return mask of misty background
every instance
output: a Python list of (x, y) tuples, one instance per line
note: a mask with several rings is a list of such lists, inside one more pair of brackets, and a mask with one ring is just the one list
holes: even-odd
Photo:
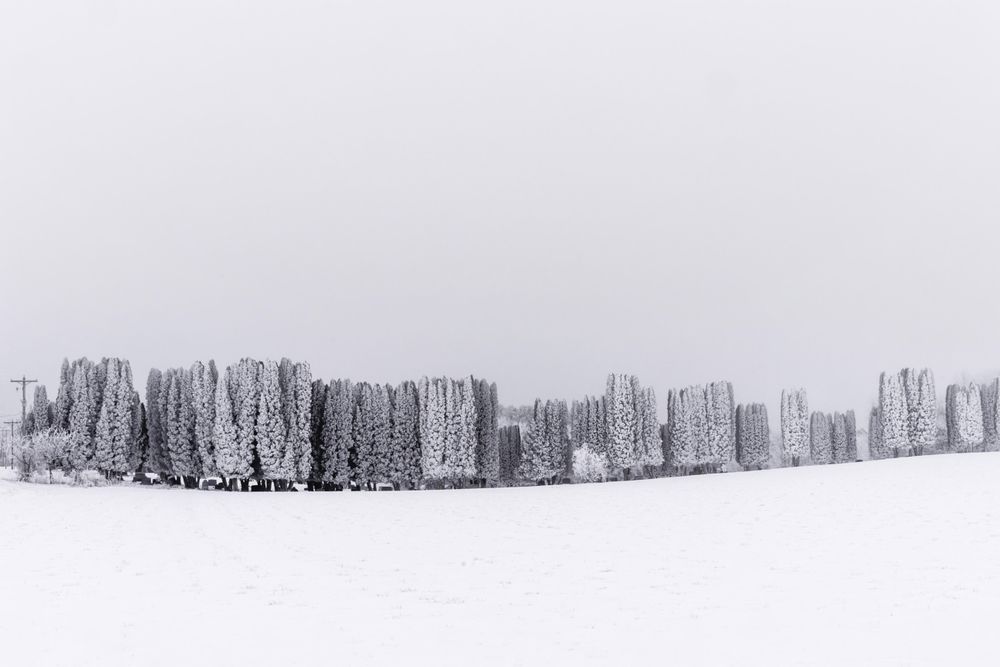
[(882, 369), (929, 365), (936, 373), (939, 395), (965, 372), (985, 376), (1000, 369), (1000, 271), (997, 267), (1000, 201), (1000, 5), (994, 2), (561, 1), (451, 2), (37, 2), (6, 0), (0, 5), (0, 393), (0, 416), (20, 415), (20, 391), (7, 380), (26, 374), (45, 383), (54, 399), (62, 357), (130, 358), (141, 394), (148, 370), (215, 358), (223, 366), (246, 356), (307, 360), (315, 377), (394, 382), (427, 374), (474, 374), (497, 381), (505, 405), (602, 392), (608, 371), (630, 372), (657, 390), (663, 416), (667, 388), (726, 378), (734, 383), (737, 402), (766, 401), (775, 426), (782, 387), (806, 386), (812, 410), (856, 410), (862, 428)]

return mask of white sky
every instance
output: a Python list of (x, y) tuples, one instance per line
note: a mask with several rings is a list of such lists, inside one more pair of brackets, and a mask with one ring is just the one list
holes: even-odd
[(475, 374), (495, 379), (505, 404), (599, 392), (610, 369), (636, 373), (663, 398), (668, 387), (724, 378), (734, 381), (738, 401), (766, 401), (774, 419), (782, 386), (806, 386), (814, 409), (857, 409), (862, 424), (881, 369), (925, 364), (936, 371), (940, 392), (965, 369), (977, 373), (1000, 369), (1000, 231), (1000, 3), (957, 1), (584, 1), (145, 2), (1, 0), (0, 5), (0, 377), (0, 416), (19, 412), (19, 396), (6, 380), (24, 372), (47, 383), (53, 398), (62, 357), (129, 357), (142, 387), (147, 371), (214, 357), (222, 366), (245, 355), (309, 360), (316, 376), (391, 381), (428, 374)]

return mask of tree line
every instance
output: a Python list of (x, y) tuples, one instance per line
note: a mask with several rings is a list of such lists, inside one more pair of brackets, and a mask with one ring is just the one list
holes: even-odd
[[(786, 389), (780, 396), (780, 431), (772, 435), (764, 403), (737, 404), (732, 384), (723, 380), (667, 391), (666, 423), (659, 423), (656, 393), (632, 375), (609, 374), (604, 394), (575, 400), (539, 399), (524, 408), (501, 407), (496, 384), (483, 379), (435, 377), (392, 384), (313, 379), (308, 362), (242, 359), (220, 371), (212, 360), (185, 368), (151, 369), (143, 399), (134, 387), (130, 362), (114, 357), (95, 362), (83, 358), (62, 363), (57, 399), (50, 402), (45, 386), (36, 387), (33, 406), (23, 428), (22, 459), (34, 453), (47, 466), (73, 471), (97, 470), (109, 478), (137, 471), (153, 472), (194, 488), (200, 479), (219, 478), (229, 490), (285, 490), (300, 482), (312, 490), (481, 486), (525, 483), (548, 484), (574, 479), (587, 481), (760, 469), (773, 465), (830, 464), (859, 460), (855, 412), (810, 412), (805, 389)], [(950, 385), (940, 415), (931, 370), (910, 368), (880, 375), (878, 399), (868, 423), (869, 457), (874, 459), (946, 451), (1000, 451), (1000, 379), (987, 384)]]

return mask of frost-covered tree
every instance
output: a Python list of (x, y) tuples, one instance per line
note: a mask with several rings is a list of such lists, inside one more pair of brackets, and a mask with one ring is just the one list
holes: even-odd
[(195, 362), (190, 369), (192, 388), (192, 404), (194, 423), (194, 439), (201, 464), (200, 475), (207, 477), (219, 475), (219, 469), (217, 465), (213, 437), (218, 376), (214, 361), (210, 360), (207, 366), (200, 361)]
[(949, 424), (953, 450), (960, 452), (974, 452), (983, 450), (984, 429), (981, 395), (978, 385), (971, 383), (967, 386), (953, 385), (948, 388), (947, 420)]
[(165, 392), (163, 384), (163, 372), (153, 367), (148, 374), (146, 388), (146, 401), (148, 440), (148, 452), (146, 458), (146, 466), (148, 470), (162, 474), (170, 469), (169, 455), (166, 449), (165, 436), (163, 429), (163, 413), (161, 407), (161, 394)]
[(833, 462), (832, 435), (832, 423), (829, 415), (819, 412), (813, 412), (810, 421), (810, 450), (812, 462), (816, 464), (828, 464)]
[(422, 470), (424, 477), (432, 480), (461, 482), (476, 476), (476, 454), (478, 443), (479, 423), (476, 402), (475, 381), (470, 376), (460, 381), (448, 378), (429, 378), (424, 377), (421, 381), (418, 389), (420, 410), (419, 427), (422, 456)]
[(108, 476), (123, 474), (131, 468), (136, 436), (133, 415), (133, 398), (134, 392), (130, 367), (127, 361), (113, 358), (107, 360), (102, 404), (95, 432), (95, 450), (94, 465)]
[(571, 436), (574, 448), (587, 444), (594, 452), (606, 451), (606, 429), (604, 405), (605, 401), (604, 397), (587, 396), (583, 400), (574, 402), (570, 412)]
[(515, 425), (500, 428), (498, 432), (500, 477), (501, 481), (512, 482), (517, 479), (522, 463), (522, 445), (520, 431), (520, 427)]
[(194, 412), (191, 373), (185, 369), (177, 368), (166, 371), (164, 379), (166, 385), (164, 419), (164, 429), (166, 445), (171, 464), (171, 471), (183, 479), (185, 486), (194, 486), (194, 480), (201, 474), (201, 465), (194, 437)]
[(575, 448), (586, 442), (586, 414), (583, 401), (575, 400), (571, 402), (570, 411), (570, 430), (571, 438)]
[(373, 387), (367, 383), (360, 383), (356, 386), (357, 400), (355, 412), (353, 436), (354, 448), (354, 453), (352, 469), (354, 479), (360, 484), (370, 485), (375, 482), (374, 449), (375, 427), (375, 401)]
[(349, 380), (340, 379), (331, 381), (328, 389), (324, 417), (323, 444), (323, 483), (345, 489), (351, 480), (350, 453), (354, 448), (353, 427), (355, 414), (354, 389), (353, 383)]
[(735, 457), (735, 409), (733, 389), (730, 382), (712, 382), (706, 386), (706, 402), (708, 413), (708, 452), (703, 463), (715, 469), (725, 465)]
[(393, 391), (391, 448), (392, 456), (392, 466), (390, 478), (397, 485), (408, 483), (415, 487), (421, 477), (421, 454), (419, 436), (419, 415), (418, 392), (416, 384), (411, 381), (404, 381)]
[(879, 406), (882, 420), (881, 437), (881, 443), (887, 453), (891, 453), (895, 457), (909, 448), (908, 412), (902, 381), (900, 374), (882, 373), (880, 377)]
[(96, 415), (97, 410), (94, 406), (96, 399), (93, 390), (92, 383), (96, 378), (92, 363), (84, 358), (75, 365), (71, 390), (69, 424), (70, 443), (69, 450), (69, 461), (72, 468), (78, 471), (86, 470), (90, 467), (94, 454), (94, 437), (96, 430)]
[(805, 389), (791, 389), (782, 392), (781, 407), (782, 447), (786, 462), (790, 462), (793, 466), (797, 466), (808, 451), (809, 441), (809, 416), (807, 396)]
[(652, 388), (641, 389), (636, 393), (637, 401), (637, 414), (642, 414), (641, 428), (637, 434), (639, 454), (639, 463), (647, 468), (647, 474), (649, 468), (658, 468), (664, 463), (663, 448), (660, 425), (657, 412), (657, 403), (655, 392)]
[(498, 415), (499, 408), (497, 387), (495, 383), (490, 383), (484, 379), (475, 380), (475, 405), (477, 420), (477, 426), (475, 456), (476, 477), (486, 482), (497, 482), (499, 478), (499, 460)]
[(573, 451), (572, 473), (577, 480), (583, 482), (597, 482), (602, 481), (608, 476), (608, 463), (604, 455), (591, 449), (588, 445), (584, 444)]
[(371, 457), (372, 481), (376, 483), (392, 482), (394, 472), (394, 456), (392, 448), (392, 388), (386, 385), (379, 384), (372, 387), (372, 444)]
[(768, 464), (770, 457), (770, 435), (766, 407), (762, 404), (739, 405), (736, 415), (738, 463), (745, 469), (749, 470), (754, 468), (762, 469)]
[(267, 359), (261, 366), (255, 429), (255, 439), (260, 466), (261, 477), (266, 480), (282, 480), (287, 478), (284, 466), (285, 442), (285, 432), (282, 412), (281, 387), (279, 377), (279, 363)]
[(569, 437), (568, 424), (568, 411), (565, 401), (546, 401), (546, 438), (552, 451), (553, 462), (559, 466), (556, 475), (560, 476), (572, 473), (572, 444)]
[(848, 451), (848, 443), (847, 422), (844, 414), (835, 412), (832, 418), (831, 427), (831, 435), (832, 463), (843, 463), (852, 460), (849, 456)]
[(847, 443), (845, 462), (852, 462), (858, 460), (857, 439), (857, 432), (855, 414), (853, 410), (848, 410), (845, 415), (845, 423)]
[(235, 489), (235, 480), (249, 479), (253, 472), (252, 464), (253, 460), (252, 440), (241, 440), (237, 423), (237, 413), (234, 403), (234, 390), (238, 388), (240, 367), (229, 366), (225, 371), (216, 386), (215, 407), (215, 421), (213, 432), (215, 463), (221, 475), (229, 480), (229, 490)]
[(925, 448), (931, 449), (935, 446), (937, 431), (937, 410), (933, 374), (929, 369), (906, 368), (899, 372), (905, 398), (908, 448), (911, 455), (921, 455)]
[(550, 481), (564, 471), (565, 466), (564, 441), (565, 423), (560, 423), (562, 413), (557, 402), (536, 399), (532, 418), (522, 440), (522, 456), (520, 476), (526, 479), (538, 481)]
[(610, 374), (607, 381), (606, 397), (608, 433), (608, 460), (612, 468), (625, 470), (636, 464), (638, 458), (636, 442), (636, 419), (634, 389), (632, 378), (623, 374)]
[(308, 363), (299, 362), (291, 364), (286, 377), (282, 382), (286, 383), (282, 388), (282, 406), (283, 428), (285, 439), (282, 468), (284, 475), (282, 480), (307, 480), (312, 470), (311, 422), (312, 404), (312, 384), (311, 369)]
[(998, 422), (1000, 418), (1000, 410), (998, 410), (998, 398), (1000, 398), (1000, 379), (995, 379), (991, 382), (981, 386), (981, 403), (984, 425), (984, 451), (996, 451), (1000, 450)]
[(69, 417), (71, 406), (72, 372), (72, 368), (68, 360), (64, 358), (60, 371), (60, 380), (56, 402), (56, 414), (53, 426), (60, 430), (69, 431)]
[(882, 442), (882, 420), (879, 408), (876, 406), (871, 409), (869, 421), (869, 431), (868, 435), (869, 449), (869, 455), (870, 459), (875, 460), (885, 458), (885, 451)]
[(39, 431), (48, 429), (50, 424), (49, 402), (45, 385), (37, 385), (34, 390), (32, 413), (34, 417), (34, 428)]
[(698, 385), (684, 388), (676, 392), (670, 391), (668, 409), (668, 431), (669, 435), (668, 458), (671, 467), (681, 474), (687, 474), (708, 462), (709, 447), (708, 442), (708, 416), (705, 386)]
[(470, 375), (456, 383), (455, 398), (457, 402), (458, 426), (458, 437), (450, 441), (457, 447), (449, 452), (449, 461), (453, 477), (457, 479), (470, 479), (476, 477), (477, 472), (476, 461), (476, 453), (478, 446), (478, 416), (476, 400), (476, 382)]
[(262, 476), (256, 435), (259, 398), (261, 390), (261, 378), (263, 366), (259, 361), (244, 357), (237, 365), (231, 381), (230, 393), (232, 398), (237, 438), (241, 449), (246, 448), (251, 453), (251, 476)]
[(308, 480), (313, 483), (319, 483), (323, 480), (324, 446), (323, 433), (325, 426), (326, 405), (328, 392), (328, 386), (323, 380), (317, 379), (313, 381), (311, 389), (310, 432), (311, 468)]
[(422, 456), (422, 469), (424, 477), (434, 480), (441, 480), (447, 477), (445, 462), (447, 447), (447, 428), (445, 382), (444, 378), (429, 378), (425, 377), (419, 383), (420, 417), (419, 421)]

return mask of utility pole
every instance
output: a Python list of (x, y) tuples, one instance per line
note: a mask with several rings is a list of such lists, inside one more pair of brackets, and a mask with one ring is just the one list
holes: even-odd
[(22, 396), (22, 424), (26, 422), (26, 407), (27, 409), (26, 389), (27, 385), (33, 383), (38, 383), (37, 379), (29, 380), (23, 374), (21, 379), (13, 379), (9, 381), (12, 383), (21, 384)]

